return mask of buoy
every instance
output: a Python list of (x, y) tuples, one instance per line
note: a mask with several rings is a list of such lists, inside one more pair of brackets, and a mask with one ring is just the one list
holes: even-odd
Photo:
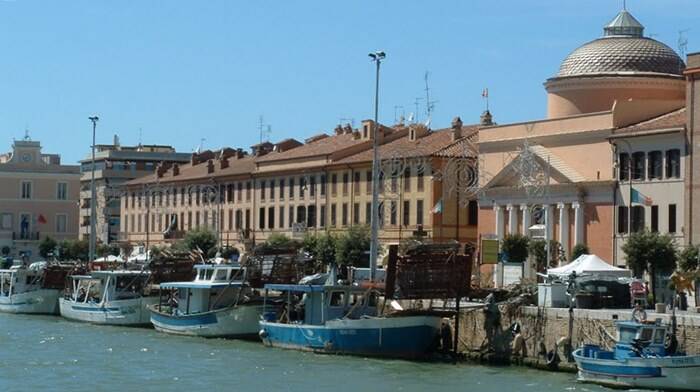
[(268, 337), (268, 334), (266, 330), (262, 329), (259, 332), (259, 337), (262, 339), (264, 339)]

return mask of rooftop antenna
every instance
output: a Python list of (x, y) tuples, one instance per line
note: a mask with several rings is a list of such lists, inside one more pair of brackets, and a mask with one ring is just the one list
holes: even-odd
[(352, 128), (354, 129), (355, 127), (355, 119), (353, 118), (340, 118), (339, 121), (342, 125), (343, 122), (348, 123), (350, 123)]
[(138, 145), (141, 146), (142, 144), (142, 129), (143, 128), (139, 127), (139, 140)]
[(206, 140), (205, 138), (202, 138), (201, 137), (199, 146), (198, 146), (196, 151), (199, 155), (203, 149), (203, 145)]
[(488, 88), (484, 88), (482, 92), (482, 97), (485, 101), (486, 110), (488, 113), (489, 109), (489, 92)]
[(405, 111), (403, 106), (399, 105), (395, 105), (394, 108), (394, 124), (398, 124), (399, 122), (399, 117), (397, 116), (398, 112), (398, 109), (401, 109), (401, 114), (400, 118), (402, 121), (405, 117)]
[(415, 99), (414, 104), (416, 109), (414, 114), (413, 121), (417, 123), (418, 121), (419, 106), (420, 102), (423, 98), (418, 97), (416, 98)]
[(626, 0), (623, 0), (623, 10), (627, 11), (626, 10)]
[(435, 105), (434, 104), (438, 101), (431, 101), (430, 98), (430, 90), (428, 81), (429, 77), (429, 73), (427, 70), (424, 75), (425, 86), (426, 98), (426, 113), (428, 118), (427, 120), (427, 124), (430, 122), (433, 110)]
[(679, 31), (678, 44), (679, 53), (682, 59), (685, 59), (687, 51), (688, 43), (688, 39), (686, 35), (686, 33), (691, 30), (688, 28)]
[(264, 140), (269, 140), (269, 137), (271, 133), (271, 125), (268, 124), (264, 124), (264, 119), (263, 115), (259, 115), (259, 125), (260, 143), (262, 144)]
[(28, 127), (25, 127), (25, 130), (24, 141), (30, 141), (31, 139), (29, 135), (29, 132)]

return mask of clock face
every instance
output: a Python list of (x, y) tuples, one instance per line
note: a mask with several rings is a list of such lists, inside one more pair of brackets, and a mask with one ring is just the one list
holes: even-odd
[(26, 163), (33, 161), (32, 160), (32, 155), (28, 153), (25, 153), (21, 155), (21, 160)]

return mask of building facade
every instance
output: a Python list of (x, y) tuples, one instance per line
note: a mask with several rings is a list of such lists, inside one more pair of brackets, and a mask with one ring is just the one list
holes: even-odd
[[(332, 135), (321, 134), (307, 139), (304, 143), (289, 138), (275, 144), (267, 142), (252, 146), (250, 155), (239, 148), (193, 154), (188, 164), (162, 167), (153, 175), (127, 183), (128, 193), (122, 200), (123, 240), (135, 244), (152, 244), (165, 245), (181, 238), (188, 231), (198, 227), (208, 227), (218, 233), (222, 244), (247, 249), (276, 233), (301, 239), (306, 233), (338, 233), (356, 225), (369, 225), (372, 194), (372, 147), (374, 135), (373, 121), (364, 121), (360, 129), (338, 126)], [(456, 206), (455, 195), (442, 191), (444, 179), (436, 179), (436, 171), (448, 158), (441, 153), (469, 135), (474, 137), (476, 126), (464, 127), (459, 120), (452, 128), (432, 131), (419, 124), (378, 127), (379, 156), (382, 163), (380, 191), (380, 241), (384, 244), (397, 244), (403, 239), (416, 235), (430, 237), (437, 241), (458, 240), (462, 243), (475, 243), (478, 212), (475, 200), (465, 200), (463, 209)]]
[(21, 140), (14, 141), (12, 152), (0, 156), (0, 254), (15, 257), (28, 256), (30, 260), (36, 260), (40, 258), (38, 247), (39, 242), (47, 236), (59, 241), (78, 238), (78, 200), (80, 181), (79, 166), (62, 165), (58, 155), (43, 154), (40, 142), (31, 140), (28, 136)]
[[(171, 146), (159, 145), (122, 146), (116, 135), (113, 144), (97, 145), (95, 157), (96, 215), (96, 231), (97, 241), (106, 244), (117, 241), (121, 225), (120, 202), (124, 184), (133, 179), (154, 173), (156, 166), (160, 164), (184, 163), (189, 161), (190, 154), (178, 153)], [(90, 235), (92, 161), (90, 156), (80, 162), (81, 179), (80, 192), (80, 237), (87, 240)]]

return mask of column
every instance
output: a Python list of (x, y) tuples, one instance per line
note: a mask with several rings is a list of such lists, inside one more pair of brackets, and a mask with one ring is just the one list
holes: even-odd
[(544, 204), (543, 207), (545, 214), (545, 241), (549, 241), (553, 239), (553, 227), (554, 229), (553, 220), (554, 216), (553, 209), (553, 205)]
[(585, 243), (584, 232), (585, 225), (584, 218), (584, 207), (582, 203), (578, 202), (573, 202), (572, 206), (575, 212), (574, 237), (574, 244), (576, 245)]
[(564, 250), (565, 255), (568, 259), (569, 249), (569, 208), (567, 204), (563, 203), (558, 203), (559, 215), (559, 240)]
[(520, 204), (520, 209), (522, 216), (522, 227), (523, 225), (522, 231), (523, 235), (528, 236), (530, 234), (528, 230), (531, 225), (531, 214), (528, 205), (524, 204)]
[(518, 209), (514, 206), (510, 204), (506, 206), (509, 213), (508, 234), (512, 235), (517, 233)]
[(498, 205), (494, 204), (493, 208), (495, 213), (495, 233), (498, 239), (502, 240), (504, 236), (504, 224), (503, 207)]

